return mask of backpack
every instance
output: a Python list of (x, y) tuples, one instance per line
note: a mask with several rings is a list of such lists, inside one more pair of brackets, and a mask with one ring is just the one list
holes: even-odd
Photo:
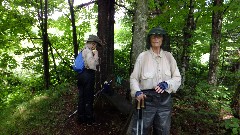
[(82, 51), (81, 51), (76, 58), (73, 65), (72, 66), (74, 71), (79, 72), (77, 73), (82, 73), (85, 67), (84, 60), (82, 56)]

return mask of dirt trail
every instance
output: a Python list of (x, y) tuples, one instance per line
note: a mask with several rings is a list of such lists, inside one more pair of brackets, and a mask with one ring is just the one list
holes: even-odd
[[(78, 124), (76, 121), (76, 114), (69, 118), (68, 118), (76, 109), (76, 101), (77, 103), (76, 97), (74, 98), (72, 97), (77, 96), (73, 92), (72, 94), (68, 94), (63, 97), (66, 102), (64, 110), (62, 112), (66, 114), (62, 114), (65, 120), (58, 125), (60, 126), (56, 128), (55, 134), (68, 135), (120, 135), (123, 129), (125, 128), (128, 115), (122, 113), (112, 104), (102, 95), (99, 97), (95, 105), (94, 106), (96, 121), (93, 125), (82, 124)], [(75, 92), (77, 91), (76, 89)]]

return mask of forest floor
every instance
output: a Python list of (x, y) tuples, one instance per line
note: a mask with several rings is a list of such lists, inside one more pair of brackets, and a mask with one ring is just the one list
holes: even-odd
[[(52, 90), (45, 91), (41, 91), (38, 93), (22, 93), (26, 96), (22, 96), (11, 102), (10, 105), (0, 110), (0, 134), (18, 134), (41, 135), (45, 134), (58, 135), (125, 135), (126, 132), (129, 126), (130, 115), (132, 105), (125, 97), (127, 91), (122, 88), (114, 89), (116, 93), (110, 96), (102, 93), (95, 99), (94, 111), (95, 113), (96, 122), (91, 125), (83, 124), (78, 124), (76, 114), (74, 114), (77, 108), (77, 103), (78, 91), (75, 85), (65, 85)], [(173, 95), (174, 104), (173, 105), (171, 129), (171, 135), (229, 135), (232, 131), (231, 127), (227, 130), (225, 129), (226, 123), (224, 118), (218, 113), (223, 110), (215, 110), (219, 108), (211, 108), (206, 102), (195, 100), (190, 97), (176, 96), (182, 94), (178, 91), (177, 95)], [(223, 111), (229, 118), (233, 115), (231, 115)], [(235, 126), (234, 124), (230, 123), (229, 126)], [(127, 103), (127, 107), (122, 105)]]
[[(122, 113), (115, 107), (110, 103), (105, 101), (103, 95), (100, 95), (94, 105), (95, 119), (97, 120), (91, 125), (83, 124), (79, 124), (77, 121), (77, 116), (73, 113), (76, 111), (77, 107), (76, 102), (78, 101), (73, 102), (74, 97), (72, 97), (77, 95), (68, 94), (70, 95), (64, 95), (64, 100), (66, 100), (65, 108), (62, 112), (67, 114), (61, 116), (66, 116), (64, 123), (58, 125), (60, 126), (54, 129), (56, 129), (54, 134), (69, 135), (118, 135), (122, 134), (124, 128), (127, 128), (126, 122), (128, 118), (128, 115)], [(70, 113), (69, 110), (73, 110)], [(77, 90), (75, 90), (76, 92), (77, 94)]]
[[(61, 117), (66, 117), (61, 119), (66, 119), (53, 129), (53, 134), (66, 135), (125, 135), (126, 131), (128, 127), (128, 115), (122, 113), (112, 104), (106, 101), (102, 95), (95, 104), (95, 112), (96, 122), (91, 125), (83, 124), (78, 124), (76, 120), (76, 114), (69, 117), (75, 111), (77, 107), (76, 102), (77, 104), (76, 96), (77, 90), (73, 90), (75, 94), (65, 94), (62, 98), (66, 101), (64, 105), (64, 110), (61, 110)], [(198, 121), (202, 119), (201, 117), (207, 117), (203, 115), (201, 116), (197, 115), (197, 119), (195, 114), (190, 114), (185, 110), (173, 108), (173, 115), (172, 124), (171, 135), (194, 135), (201, 134), (212, 135), (223, 134), (214, 126), (217, 124), (205, 124)], [(210, 126), (213, 125), (213, 127)]]
[(126, 119), (127, 121), (127, 116), (120, 113), (114, 108), (105, 108), (104, 110), (96, 109), (95, 107), (96, 119), (96, 123), (95, 121), (92, 125), (82, 124), (78, 124), (76, 120), (76, 115), (75, 115), (68, 120), (63, 128), (58, 128), (60, 129), (59, 134), (65, 134), (70, 135), (68, 134), (75, 135), (120, 135), (125, 125)]

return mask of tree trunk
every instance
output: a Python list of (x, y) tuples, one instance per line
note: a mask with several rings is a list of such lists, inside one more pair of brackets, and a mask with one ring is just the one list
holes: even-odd
[(132, 48), (131, 63), (134, 64), (139, 54), (143, 51), (144, 51), (146, 43), (146, 34), (147, 26), (148, 8), (148, 1), (146, 0), (137, 0), (134, 17), (133, 28), (133, 43)]
[(97, 83), (97, 89), (99, 89), (101, 84), (103, 84), (104, 81), (108, 79), (112, 79), (114, 60), (114, 18), (115, 10), (114, 6), (115, 0), (98, 0), (98, 24), (97, 29), (98, 27), (98, 32), (97, 34), (102, 41), (103, 41), (104, 45), (103, 47), (99, 48), (100, 65), (99, 70), (100, 68), (100, 73), (97, 73), (96, 81)]
[(72, 30), (72, 32), (73, 36), (72, 34), (73, 38), (72, 36), (73, 40), (74, 52), (74, 57), (76, 58), (78, 54), (78, 49), (79, 47), (77, 41), (77, 36), (76, 29), (75, 20), (74, 7), (73, 9), (74, 0), (68, 0), (69, 7), (71, 16)]
[(186, 71), (188, 70), (189, 64), (189, 52), (190, 54), (189, 48), (192, 44), (191, 39), (192, 39), (192, 35), (194, 28), (195, 24), (194, 23), (194, 15), (193, 17), (194, 9), (194, 0), (190, 0), (189, 9), (188, 17), (187, 18), (185, 27), (183, 29), (184, 42), (183, 46), (182, 59), (182, 83), (181, 87), (184, 88), (185, 81), (186, 75)]
[(240, 85), (239, 83), (236, 89), (232, 99), (231, 106), (234, 117), (239, 119), (240, 117)]
[(213, 7), (216, 7), (214, 11), (213, 9), (212, 20), (212, 33), (211, 38), (212, 40), (210, 44), (210, 52), (209, 65), (208, 82), (210, 84), (216, 85), (217, 83), (217, 77), (218, 61), (219, 51), (220, 47), (221, 35), (222, 24), (223, 16), (222, 12), (223, 13), (220, 9), (221, 8), (223, 4), (223, 0), (214, 0), (213, 3)]
[[(48, 89), (50, 84), (49, 66), (48, 50), (48, 38), (47, 27), (47, 23), (48, 15), (47, 14), (48, 10), (47, 12), (48, 6), (48, 2), (49, 1), (45, 0), (44, 11), (44, 18), (40, 19), (42, 20), (42, 30), (43, 46), (43, 58), (44, 74), (45, 88)], [(43, 17), (43, 12), (42, 1), (41, 2), (42, 15)]]
[(54, 55), (53, 50), (53, 48), (51, 42), (48, 40), (50, 50), (53, 62), (54, 66), (55, 74), (57, 75), (55, 75), (58, 82), (60, 85), (60, 79), (59, 75), (57, 71), (57, 67)]

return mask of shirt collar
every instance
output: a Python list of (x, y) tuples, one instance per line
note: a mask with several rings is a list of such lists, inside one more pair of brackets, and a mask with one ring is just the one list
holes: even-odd
[(157, 54), (153, 52), (152, 48), (150, 48), (150, 53), (153, 55), (151, 56), (158, 57), (162, 58), (163, 54), (163, 50), (161, 48), (160, 53), (161, 54)]

